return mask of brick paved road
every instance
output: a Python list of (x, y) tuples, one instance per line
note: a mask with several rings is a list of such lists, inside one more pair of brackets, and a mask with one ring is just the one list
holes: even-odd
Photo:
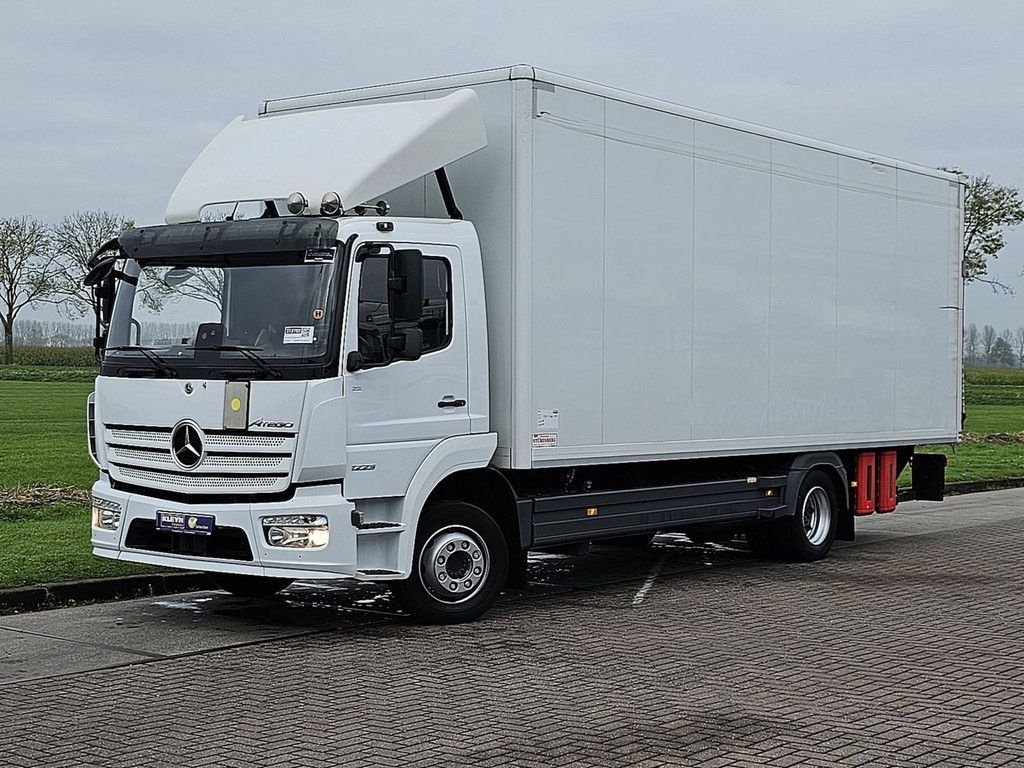
[[(202, 606), (221, 604), (218, 639), (226, 621), (242, 626), (237, 602), (218, 597), (187, 612), (155, 613), (154, 601), (136, 601), (140, 614), (161, 622), (169, 651), (127, 659), (145, 663), (8, 683), (0, 688), (0, 766), (234, 766), (435, 765), (954, 766), (1024, 765), (1024, 510), (1024, 491), (1008, 491), (951, 501), (942, 506), (908, 505), (908, 512), (867, 521), (861, 541), (814, 565), (779, 565), (757, 562), (745, 553), (682, 547), (597, 553), (585, 559), (538, 561), (533, 573), (543, 584), (505, 600), (480, 623), (452, 628), (417, 627), (388, 617), (339, 611), (302, 589), (264, 615), (252, 645), (198, 651), (176, 633), (202, 638), (217, 611)], [(93, 625), (92, 645), (121, 642), (120, 629), (82, 608), (60, 611), (68, 637)], [(0, 643), (20, 631), (25, 638), (37, 615), (0, 619)], [(308, 611), (347, 617), (313, 633)], [(388, 609), (387, 600), (368, 593), (352, 597), (352, 605)], [(288, 625), (284, 635), (264, 630), (274, 623)], [(188, 615), (179, 625), (167, 616)]]

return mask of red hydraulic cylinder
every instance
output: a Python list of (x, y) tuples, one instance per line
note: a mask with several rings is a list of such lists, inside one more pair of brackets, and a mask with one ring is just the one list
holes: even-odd
[(880, 451), (878, 456), (879, 460), (877, 470), (878, 484), (876, 508), (879, 513), (884, 513), (894, 511), (897, 505), (897, 452), (893, 450)]
[(856, 464), (855, 494), (854, 513), (858, 515), (868, 515), (874, 512), (876, 508), (876, 454), (872, 452), (862, 452), (857, 455)]

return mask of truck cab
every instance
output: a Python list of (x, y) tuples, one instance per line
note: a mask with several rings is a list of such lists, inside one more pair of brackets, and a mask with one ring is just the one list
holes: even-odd
[(431, 489), (447, 472), (488, 465), (496, 443), (488, 422), (487, 345), (483, 307), (483, 282), (478, 241), (472, 224), (459, 220), (281, 217), (137, 229), (121, 235), (119, 254), (132, 253), (117, 280), (92, 411), (92, 451), (102, 475), (94, 488), (93, 546), (98, 555), (221, 573), (220, 583), (247, 592), (278, 587), (293, 578), (403, 578), (409, 574), (417, 497), (414, 482)]

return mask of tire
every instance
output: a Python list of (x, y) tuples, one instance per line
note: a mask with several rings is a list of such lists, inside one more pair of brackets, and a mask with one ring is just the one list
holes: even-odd
[(494, 604), (506, 580), (508, 569), (508, 546), (496, 521), (480, 508), (463, 502), (442, 501), (428, 507), (421, 517), (418, 528), (411, 575), (406, 579), (391, 585), (402, 605), (413, 618), (424, 623), (449, 624), (471, 621), (479, 617)]
[(211, 573), (210, 575), (213, 581), (218, 588), (240, 597), (255, 598), (266, 598), (288, 587), (294, 581), (290, 579), (225, 573)]
[(816, 561), (827, 556), (834, 542), (839, 520), (839, 503), (833, 480), (824, 471), (812, 470), (806, 474), (800, 486), (793, 514), (775, 522), (775, 540), (780, 555), (785, 559), (793, 561)]

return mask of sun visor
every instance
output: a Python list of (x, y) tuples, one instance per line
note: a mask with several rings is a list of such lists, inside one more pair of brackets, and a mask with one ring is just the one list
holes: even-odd
[(284, 199), (294, 192), (301, 192), (315, 210), (324, 194), (332, 191), (340, 194), (345, 210), (368, 201), (485, 147), (487, 140), (477, 93), (468, 88), (441, 98), (325, 109), (250, 119), (236, 118), (212, 140), (188, 169), (171, 196), (165, 214), (166, 223), (198, 222), (201, 209), (210, 204)]

